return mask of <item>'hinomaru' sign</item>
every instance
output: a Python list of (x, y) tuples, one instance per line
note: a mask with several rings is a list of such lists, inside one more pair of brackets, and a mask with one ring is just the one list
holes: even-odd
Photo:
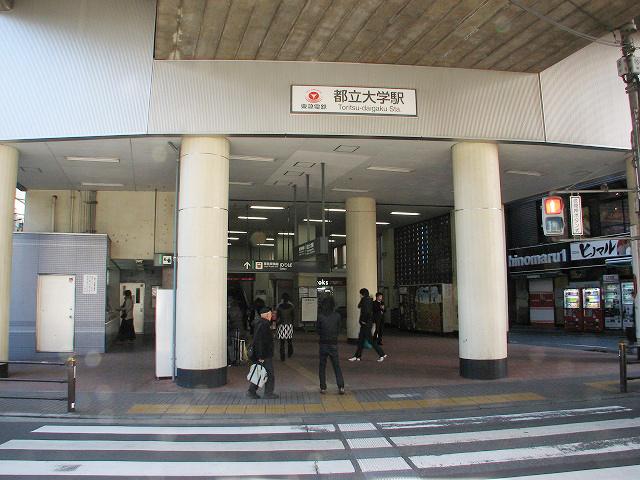
[(559, 263), (567, 262), (567, 253), (565, 249), (560, 251), (551, 253), (525, 256), (516, 256), (508, 255), (508, 263), (509, 267), (518, 267), (534, 265), (539, 265)]

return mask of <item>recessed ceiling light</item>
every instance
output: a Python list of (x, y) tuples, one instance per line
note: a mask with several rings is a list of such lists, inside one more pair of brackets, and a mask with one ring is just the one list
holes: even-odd
[(231, 185), (244, 186), (253, 186), (253, 182), (249, 182), (233, 181), (229, 181), (230, 186)]
[(376, 225), (388, 225), (391, 223), (382, 221), (378, 221), (377, 220)]
[(413, 172), (413, 169), (397, 167), (379, 166), (371, 166), (366, 168), (368, 169), (366, 170), (382, 171), (389, 172), (404, 173), (408, 173)]
[(239, 240), (239, 237), (228, 237), (229, 242), (230, 241)]
[(269, 162), (273, 162), (275, 159), (271, 157), (252, 156), (238, 155), (230, 155), (229, 159), (234, 160), (248, 161)]
[(124, 187), (124, 184), (120, 183), (102, 183), (86, 182), (82, 182), (81, 185), (84, 186), (105, 187)]
[(262, 210), (284, 210), (284, 207), (280, 206), (269, 206), (253, 205), (255, 206), (250, 206), (251, 209)]
[(325, 211), (332, 212), (346, 212), (346, 209), (338, 208), (325, 208)]
[(229, 234), (245, 234), (248, 232), (244, 231), (228, 231)]
[(334, 188), (331, 190), (339, 192), (345, 192), (362, 193), (366, 193), (370, 191), (368, 190), (364, 189), (360, 189), (340, 188)]
[(228, 242), (228, 244), (226, 245), (231, 246), (232, 244)]
[(347, 145), (339, 145), (333, 150), (336, 152), (348, 153), (352, 153), (356, 151), (356, 150), (360, 148), (359, 146)]
[(251, 216), (239, 216), (236, 218), (244, 220), (265, 220), (269, 219), (267, 217)]
[(413, 212), (406, 212), (398, 211), (394, 211), (390, 213), (392, 214), (390, 215), (394, 215), (413, 216), (419, 216), (420, 214), (421, 213)]
[(264, 247), (272, 247), (276, 246), (274, 244), (262, 243), (261, 244), (257, 244), (257, 246)]
[(116, 157), (94, 157), (72, 156), (65, 156), (65, 160), (69, 161), (78, 162), (83, 162), (104, 163), (119, 163), (120, 159)]
[(534, 176), (538, 177), (542, 176), (542, 173), (535, 171), (530, 171), (512, 170), (508, 170), (504, 173), (519, 175)]
[[(306, 219), (306, 218), (302, 220), (305, 222), (320, 223), (322, 223), (322, 220), (320, 219)], [(327, 223), (331, 223), (331, 220), (327, 219), (325, 219), (324, 222)]]
[(334, 243), (337, 241), (333, 239), (329, 239), (328, 242), (330, 243)]
[(283, 236), (293, 236), (296, 234), (292, 232), (278, 232), (278, 235)]
[(330, 237), (346, 237), (346, 234), (330, 234)]

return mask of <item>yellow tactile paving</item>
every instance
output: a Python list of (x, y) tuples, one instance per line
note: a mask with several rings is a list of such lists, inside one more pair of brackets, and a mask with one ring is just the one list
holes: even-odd
[[(544, 396), (531, 392), (518, 392), (520, 393), (433, 398), (417, 400), (390, 400), (374, 402), (359, 402), (353, 394), (342, 396), (323, 396), (320, 404), (282, 404), (272, 405), (268, 404), (226, 405), (147, 404), (136, 404), (129, 409), (127, 413), (138, 414), (209, 414), (213, 415), (228, 414), (287, 414), (310, 413), (345, 412), (391, 410), (404, 410), (425, 408), (461, 406), (545, 400)], [(587, 383), (590, 387), (612, 390), (617, 388), (617, 382), (613, 381)]]

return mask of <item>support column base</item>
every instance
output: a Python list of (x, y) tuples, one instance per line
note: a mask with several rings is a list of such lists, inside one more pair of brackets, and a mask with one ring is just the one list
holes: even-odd
[(179, 386), (187, 388), (213, 388), (223, 386), (227, 383), (227, 367), (221, 367), (223, 368), (202, 370), (183, 369), (177, 368), (176, 382)]
[(8, 370), (8, 363), (0, 363), (0, 378), (8, 378), (9, 375)]
[(503, 378), (507, 376), (507, 358), (491, 360), (473, 360), (460, 358), (460, 376), (471, 379), (488, 380)]

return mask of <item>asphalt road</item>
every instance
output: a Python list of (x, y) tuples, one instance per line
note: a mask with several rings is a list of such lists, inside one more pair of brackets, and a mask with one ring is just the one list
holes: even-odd
[(81, 476), (85, 478), (200, 478), (244, 476), (254, 478), (272, 477), (377, 478), (527, 478), (563, 480), (620, 479), (640, 478), (640, 403), (637, 398), (628, 397), (619, 402), (540, 405), (507, 409), (460, 410), (436, 413), (398, 412), (388, 414), (323, 417), (252, 419), (234, 423), (145, 421), (125, 420), (117, 423), (94, 420), (0, 418), (0, 478), (52, 478)]

